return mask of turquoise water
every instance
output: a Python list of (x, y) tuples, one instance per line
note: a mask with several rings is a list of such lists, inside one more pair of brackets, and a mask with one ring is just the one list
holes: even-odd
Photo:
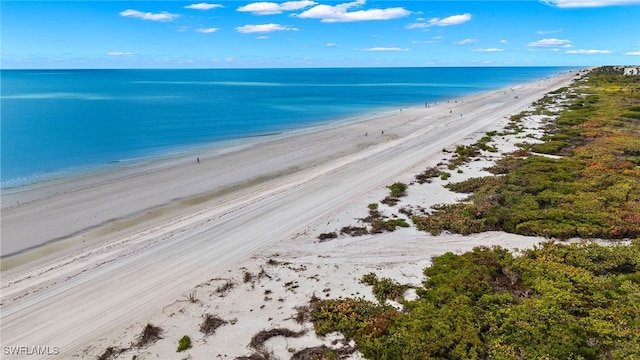
[(545, 67), (508, 68), (360, 68), (338, 69), (218, 69), (194, 70), (1, 70), (1, 188), (9, 188), (98, 168), (106, 164), (123, 163), (136, 159), (156, 157), (224, 141), (298, 129), (390, 108), (416, 105), (503, 87), (546, 77), (570, 69)]

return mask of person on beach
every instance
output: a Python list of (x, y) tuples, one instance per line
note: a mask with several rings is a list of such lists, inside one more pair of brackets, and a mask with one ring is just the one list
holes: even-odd
[(197, 159), (197, 163), (200, 163), (200, 160), (198, 156)]

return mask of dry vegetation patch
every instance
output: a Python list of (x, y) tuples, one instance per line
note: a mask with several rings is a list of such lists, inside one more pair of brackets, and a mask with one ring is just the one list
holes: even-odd
[(206, 336), (213, 335), (218, 328), (224, 325), (228, 324), (228, 322), (214, 315), (206, 314), (204, 318), (203, 322), (200, 327), (200, 331)]
[(142, 332), (138, 337), (137, 341), (135, 345), (139, 348), (144, 347), (150, 344), (154, 343), (162, 338), (163, 329), (150, 323), (148, 323), (145, 327)]

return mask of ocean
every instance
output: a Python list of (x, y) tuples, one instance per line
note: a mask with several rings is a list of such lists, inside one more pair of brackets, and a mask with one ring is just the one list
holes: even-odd
[(62, 177), (183, 153), (200, 147), (271, 134), (292, 131), (400, 107), (416, 106), (539, 79), (573, 69), (553, 67), (489, 67), (485, 68), (363, 68), (144, 70), (0, 70), (1, 161), (0, 176), (1, 188), (6, 189)]

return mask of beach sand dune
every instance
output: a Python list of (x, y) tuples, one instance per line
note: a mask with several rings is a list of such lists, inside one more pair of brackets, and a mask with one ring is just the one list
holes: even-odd
[[(300, 288), (290, 300), (279, 284), (284, 309), (304, 300), (320, 286), (344, 287), (330, 294), (348, 296), (355, 291), (346, 281), (356, 282), (361, 272), (405, 262), (419, 269), (431, 255), (499, 241), (524, 248), (539, 239), (505, 238), (504, 233), (471, 237), (434, 237), (409, 229), (403, 232), (338, 241), (329, 245), (316, 242), (320, 232), (337, 230), (363, 216), (368, 203), (379, 201), (388, 191), (385, 186), (399, 180), (405, 180), (441, 160), (443, 148), (475, 139), (485, 132), (502, 128), (510, 115), (518, 113), (548, 92), (567, 85), (576, 77), (574, 72), (504, 90), (487, 92), (431, 106), (400, 109), (349, 124), (275, 138), (226, 152), (213, 150), (189, 157), (39, 187), (3, 195), (2, 224), (2, 254), (21, 253), (3, 260), (1, 306), (3, 346), (53, 346), (61, 353), (49, 357), (69, 358), (74, 355), (93, 359), (116, 341), (129, 341), (149, 321), (163, 322), (171, 342), (158, 342), (157, 354), (175, 354), (174, 339), (187, 326), (164, 312), (167, 306), (214, 279), (235, 277), (238, 284), (242, 266), (257, 271), (256, 265), (279, 255), (291, 263), (315, 268), (304, 276), (322, 279), (334, 277), (335, 282), (320, 281), (315, 285)], [(232, 333), (237, 335), (222, 350), (233, 356), (246, 355), (248, 339), (254, 334), (241, 331), (252, 315), (240, 295), (234, 301), (216, 300), (193, 310), (191, 320), (215, 309), (222, 317), (239, 317)], [(267, 327), (285, 315), (276, 307), (270, 321), (256, 319), (254, 325)], [(197, 336), (197, 321), (189, 332)], [(338, 276), (333, 268), (347, 269)]]

